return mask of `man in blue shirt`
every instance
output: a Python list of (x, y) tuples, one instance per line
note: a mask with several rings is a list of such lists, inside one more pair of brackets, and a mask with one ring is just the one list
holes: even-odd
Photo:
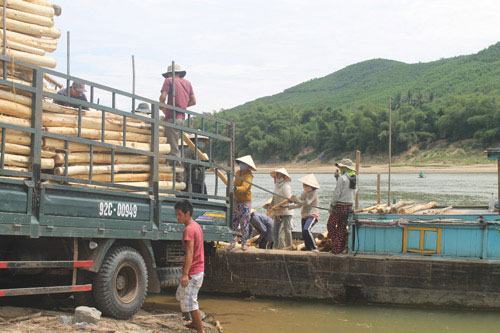
[(273, 245), (273, 237), (272, 239), (273, 232), (273, 228), (274, 222), (272, 218), (263, 214), (258, 213), (254, 210), (251, 211), (250, 228), (250, 235), (253, 228), (260, 234), (259, 241), (259, 249), (272, 249)]
[[(64, 88), (58, 91), (57, 93), (58, 95), (69, 96), (72, 98), (81, 100), (87, 102), (87, 98), (85, 94), (86, 90), (84, 84), (76, 82), (73, 82), (71, 86), (69, 88), (69, 95), (68, 93), (68, 89)], [(74, 104), (68, 103), (61, 101), (55, 101), (56, 104), (78, 108), (79, 106)], [(85, 107), (82, 107), (83, 110), (88, 110), (88, 107), (83, 106)]]

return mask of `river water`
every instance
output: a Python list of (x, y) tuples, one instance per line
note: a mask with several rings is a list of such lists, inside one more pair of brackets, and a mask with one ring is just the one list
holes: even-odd
[[(500, 332), (500, 313), (491, 311), (469, 310), (450, 310), (371, 305), (338, 305), (314, 302), (276, 300), (262, 299), (248, 299), (228, 297), (216, 297), (208, 295), (200, 295), (199, 299), (202, 310), (212, 315), (221, 322), (225, 333), (248, 333), (252, 332), (263, 333), (351, 333), (358, 332), (377, 333), (440, 333), (444, 332), (463, 333), (487, 333)], [(173, 296), (167, 295), (149, 297), (149, 301), (166, 305), (172, 309), (178, 309), (178, 304)]]
[[(447, 206), (451, 205), (460, 206), (471, 206), (476, 205), (487, 206), (492, 193), (496, 195), (497, 187), (496, 173), (468, 173), (450, 174), (440, 173), (426, 174), (423, 179), (416, 174), (392, 174), (391, 179), (391, 187), (392, 197), (397, 200), (409, 200), (417, 202), (437, 201), (438, 205)], [(359, 178), (360, 207), (370, 206), (376, 204), (376, 174), (362, 174)], [(316, 174), (321, 187), (319, 191), (319, 206), (328, 208), (336, 183), (333, 174)], [(262, 206), (271, 195), (257, 188), (252, 189), (253, 199), (252, 204), (254, 208), (263, 212)], [(253, 183), (272, 191), (274, 187), (272, 178), (267, 174), (255, 174)], [(305, 174), (292, 174), (292, 192), (298, 196), (302, 191), (302, 184), (298, 181)], [(387, 195), (388, 179), (387, 175), (381, 175), (381, 196), (382, 202), (387, 202)], [(325, 229), (328, 211), (323, 211), (319, 223), (315, 226), (313, 231), (320, 231)], [(207, 186), (209, 193), (214, 193), (214, 180), (213, 176), (207, 178)], [(300, 211), (296, 210), (294, 220), (294, 229), (298, 231), (300, 223)], [(223, 190), (219, 183), (219, 192)]]
[[(400, 333), (420, 332), (431, 333), (446, 332), (465, 333), (500, 332), (500, 312), (473, 310), (454, 310), (384, 306), (376, 305), (335, 305), (316, 302), (258, 299), (249, 299), (201, 295), (200, 302), (203, 310), (214, 315), (222, 324), (226, 332), (256, 332), (260, 333), (283, 332), (291, 333), (320, 332), (341, 332)], [(496, 190), (496, 175), (491, 173), (477, 174), (428, 174), (419, 179), (418, 174), (392, 174), (391, 188), (394, 198), (424, 202), (435, 201), (444, 206), (453, 205), (487, 205), (490, 197)], [(359, 185), (361, 206), (374, 205), (376, 198), (376, 175), (368, 174), (360, 176)], [(320, 206), (328, 208), (336, 181), (332, 174), (317, 174), (321, 187), (319, 194)], [(253, 206), (258, 210), (271, 195), (254, 187), (253, 191)], [(272, 191), (274, 185), (268, 174), (256, 174), (253, 181), (257, 184)], [(292, 174), (292, 187), (294, 194), (301, 194), (302, 186), (298, 179), (304, 174)], [(381, 175), (382, 203), (387, 201), (387, 175)], [(155, 300), (176, 307), (177, 303), (172, 296), (157, 296)], [(328, 212), (323, 212), (320, 221), (314, 231), (324, 230)], [(214, 183), (213, 178), (207, 181), (208, 189), (213, 191)], [(295, 212), (295, 229), (298, 229), (299, 212)]]

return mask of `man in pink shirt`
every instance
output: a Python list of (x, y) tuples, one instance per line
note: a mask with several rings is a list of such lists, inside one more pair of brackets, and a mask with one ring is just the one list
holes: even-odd
[[(164, 104), (167, 100), (167, 104), (183, 109), (196, 104), (196, 100), (191, 83), (185, 79), (186, 71), (182, 70), (179, 65), (175, 65), (174, 71), (171, 66), (169, 66), (167, 72), (162, 74), (165, 79), (161, 91), (159, 101)], [(166, 121), (171, 122), (179, 126), (182, 126), (186, 115), (182, 112), (173, 112), (175, 111), (167, 108), (162, 108), (165, 115)], [(167, 128), (166, 133), (168, 142), (171, 146), (171, 155), (179, 156), (178, 142), (179, 138), (177, 131), (171, 128)], [(171, 76), (173, 72), (174, 77)], [(175, 113), (175, 122), (174, 119), (174, 114)]]
[(198, 333), (204, 332), (204, 327), (202, 321), (197, 299), (199, 290), (202, 286), (204, 273), (204, 244), (202, 227), (192, 219), (193, 207), (189, 200), (185, 199), (175, 203), (176, 218), (178, 222), (184, 224), (185, 228), (183, 234), (183, 242), (185, 253), (182, 275), (179, 286), (177, 290), (176, 297), (180, 303), (182, 312), (190, 312), (192, 318), (192, 322), (185, 326), (196, 329)]

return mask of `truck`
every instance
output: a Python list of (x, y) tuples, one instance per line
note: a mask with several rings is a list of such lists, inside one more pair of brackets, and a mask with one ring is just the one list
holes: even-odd
[[(214, 248), (215, 242), (230, 240), (233, 236), (230, 226), (232, 210), (232, 181), (234, 174), (234, 124), (209, 114), (200, 114), (106, 86), (64, 73), (16, 61), (6, 56), (0, 56), (3, 71), (0, 75), (0, 92), (16, 93), (15, 98), (30, 98), (31, 116), (26, 127), (0, 117), (0, 297), (54, 294), (73, 295), (77, 303), (96, 306), (105, 315), (120, 319), (129, 318), (140, 309), (148, 293), (159, 293), (162, 287), (174, 286), (177, 282), (183, 255), (181, 241), (184, 226), (177, 223), (174, 205), (179, 199), (189, 199), (194, 207), (194, 218), (202, 227), (208, 255)], [(51, 132), (45, 125), (47, 109), (53, 108), (54, 102), (70, 104), (73, 108), (72, 116), (76, 123), (73, 134)], [(146, 182), (134, 184), (116, 180), (118, 166), (116, 156), (133, 156), (145, 161), (149, 176)], [(181, 182), (176, 171), (182, 168), (187, 172), (194, 166), (203, 166), (214, 179), (209, 193), (194, 193), (189, 183), (183, 191), (175, 185)], [(25, 168), (7, 167), (9, 138), (14, 133), (31, 139)], [(64, 81), (69, 88), (71, 82), (78, 82), (88, 87), (90, 98), (85, 101), (61, 95), (47, 88), (44, 80), (47, 76)], [(188, 145), (180, 144), (180, 156), (170, 155), (159, 149), (169, 128), (180, 132), (181, 138), (192, 137)], [(129, 124), (146, 124), (150, 138), (148, 150), (140, 149), (128, 143), (127, 137), (131, 136)], [(87, 177), (77, 177), (71, 174), (73, 147), (87, 147), (85, 151)], [(43, 166), (46, 155), (44, 144), (50, 140), (60, 142), (51, 154), (56, 154), (62, 162), (59, 174)], [(88, 130), (84, 128), (87, 112), (100, 113), (101, 127), (96, 130), (99, 134), (97, 139), (87, 135)], [(119, 142), (107, 140), (108, 119), (118, 119), (122, 125)], [(181, 126), (160, 117), (164, 108), (186, 115), (185, 124)], [(110, 160), (108, 176), (98, 178), (93, 171), (98, 169), (97, 155)], [(31, 74), (31, 84), (10, 78), (8, 74), (13, 67)], [(142, 114), (134, 111), (138, 102), (150, 104), (151, 114)], [(172, 169), (172, 177), (167, 181), (159, 179), (162, 167)], [(207, 137), (206, 152), (200, 152), (197, 136)], [(216, 150), (224, 159), (218, 162), (214, 158)], [(185, 149), (194, 149), (196, 154), (187, 155)]]

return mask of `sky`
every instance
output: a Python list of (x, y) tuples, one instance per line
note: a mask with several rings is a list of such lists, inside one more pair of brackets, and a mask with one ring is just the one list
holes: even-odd
[(121, 0), (53, 0), (63, 8), (62, 15), (56, 19), (56, 25), (62, 33), (58, 49), (54, 54), (58, 63), (57, 70), (66, 72), (66, 31), (70, 31), (71, 60), (70, 64), (71, 74), (94, 82), (128, 91), (132, 90), (131, 54), (136, 58), (136, 94), (157, 100), (163, 80), (161, 74), (173, 60), (187, 70), (187, 78), (192, 82), (198, 103), (192, 110), (204, 112), (230, 108), (263, 96), (273, 95), (302, 82), (324, 76), (356, 62), (376, 58), (392, 59), (409, 63), (424, 62), (476, 52), (500, 41), (500, 0), (356, 0), (346, 1), (328, 0)]

